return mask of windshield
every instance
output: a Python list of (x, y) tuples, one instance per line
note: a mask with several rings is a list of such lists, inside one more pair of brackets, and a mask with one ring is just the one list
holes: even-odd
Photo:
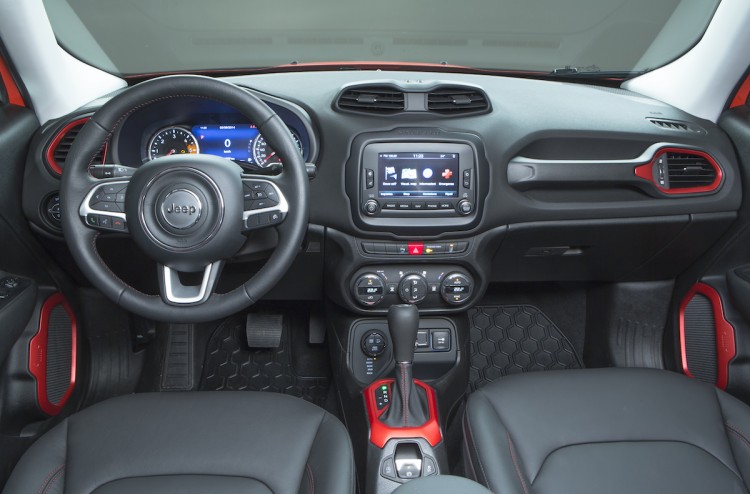
[(94, 66), (119, 75), (273, 67), (284, 64), (378, 62), (445, 64), (492, 70), (508, 70), (568, 73), (575, 72), (626, 73), (641, 72), (664, 65), (692, 47), (702, 36), (720, 0), (270, 0), (44, 0), (58, 42), (73, 55)]

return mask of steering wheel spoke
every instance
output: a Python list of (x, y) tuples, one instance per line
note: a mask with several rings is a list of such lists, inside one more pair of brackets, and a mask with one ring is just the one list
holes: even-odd
[(289, 210), (289, 205), (282, 189), (279, 185), (279, 178), (252, 176), (243, 176), (243, 197), (244, 201), (243, 212), (243, 231), (249, 231), (277, 225), (283, 222)]
[(182, 306), (191, 305), (198, 305), (206, 302), (214, 292), (224, 263), (223, 260), (206, 265), (201, 272), (201, 280), (199, 284), (185, 284), (180, 278), (180, 273), (183, 272), (162, 264), (157, 264), (160, 284), (160, 294), (165, 303), (172, 305)]
[(128, 233), (128, 229), (125, 211), (125, 199), (129, 182), (128, 176), (114, 179), (92, 181), (93, 184), (81, 203), (79, 209), (79, 214), (85, 225), (92, 229), (105, 232)]

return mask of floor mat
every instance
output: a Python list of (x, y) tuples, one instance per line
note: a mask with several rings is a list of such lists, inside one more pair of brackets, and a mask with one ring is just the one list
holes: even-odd
[(479, 306), (469, 312), (471, 325), (470, 348), (470, 391), (474, 391), (482, 386), (507, 375), (523, 372), (579, 368), (583, 367), (581, 360), (570, 341), (543, 312), (531, 305), (506, 305), (502, 306)]
[[(217, 327), (210, 339), (208, 344), (200, 387), (201, 390), (244, 390), (277, 392), (296, 396), (321, 406), (325, 406), (330, 382), (330, 376), (317, 375), (313, 377), (301, 377), (295, 368), (292, 349), (304, 344), (305, 331), (291, 331), (288, 319), (286, 318), (280, 346), (276, 349), (252, 349), (247, 346), (245, 332), (245, 319), (236, 317), (226, 320)], [(301, 355), (306, 352), (297, 352)]]

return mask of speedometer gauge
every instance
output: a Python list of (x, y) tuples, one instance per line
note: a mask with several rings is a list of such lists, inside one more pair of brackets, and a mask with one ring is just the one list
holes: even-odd
[(153, 160), (159, 157), (167, 156), (175, 154), (199, 154), (199, 149), (198, 142), (193, 134), (189, 131), (181, 127), (168, 127), (158, 131), (152, 138), (149, 145), (148, 150), (149, 159)]
[[(252, 148), (251, 152), (255, 163), (259, 166), (264, 167), (270, 166), (273, 163), (281, 163), (282, 161), (276, 152), (267, 143), (263, 136), (259, 134), (251, 144)], [(301, 155), (303, 154), (303, 146), (300, 137), (295, 132), (291, 131), (291, 135)]]

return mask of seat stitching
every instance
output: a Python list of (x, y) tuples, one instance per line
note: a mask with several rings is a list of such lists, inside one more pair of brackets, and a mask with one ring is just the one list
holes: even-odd
[(46, 494), (53, 485), (61, 478), (64, 471), (64, 463), (61, 467), (48, 483), (43, 492), (43, 494)]
[(750, 440), (746, 434), (742, 432), (739, 428), (727, 421), (725, 425), (727, 429), (735, 434), (741, 441), (745, 445), (750, 448)]
[(401, 387), (403, 395), (402, 406), (403, 426), (408, 428), (408, 413), (409, 407), (408, 403), (409, 399), (409, 389), (407, 386), (405, 372), (407, 364), (403, 363), (398, 363), (401, 368)]
[(519, 467), (518, 460), (515, 450), (512, 439), (506, 430), (506, 436), (509, 446), (511, 456), (514, 466), (516, 472), (523, 490), (525, 494), (529, 494), (529, 490), (525, 480), (521, 472)]
[(51, 481), (64, 467), (66, 463), (64, 463), (54, 468), (47, 476), (46, 476), (36, 494), (42, 494), (47, 491)]
[(311, 494), (314, 494), (315, 490), (315, 486), (313, 472), (309, 463), (310, 462), (306, 463), (306, 471), (308, 474), (309, 483), (308, 484), (309, 492), (311, 492)]
[[(471, 448), (473, 448), (476, 455), (477, 461), (481, 471), (483, 479), (483, 483), (489, 487), (489, 480), (485, 472), (476, 443), (473, 439), (473, 434), (471, 428), (470, 422), (465, 415), (464, 424), (466, 431), (467, 444)], [(469, 460), (471, 463), (471, 454)]]

